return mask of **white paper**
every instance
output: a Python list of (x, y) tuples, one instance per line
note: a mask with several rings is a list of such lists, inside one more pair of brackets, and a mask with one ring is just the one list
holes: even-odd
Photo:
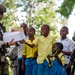
[(14, 39), (13, 42), (19, 41), (25, 39), (26, 39), (26, 37), (24, 33), (25, 32), (7, 32), (3, 34), (3, 40), (4, 42), (8, 42), (12, 40), (13, 39)]

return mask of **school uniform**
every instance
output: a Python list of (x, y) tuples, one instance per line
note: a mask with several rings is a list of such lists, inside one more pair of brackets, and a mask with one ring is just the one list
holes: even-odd
[[(37, 75), (37, 65), (36, 60), (35, 53), (37, 50), (37, 46), (35, 46), (32, 48), (25, 44), (24, 45), (22, 55), (25, 55), (26, 56), (25, 63), (24, 61), (26, 69), (25, 70), (25, 75)], [(32, 41), (28, 39), (25, 41), (30, 44), (34, 43), (32, 42), (30, 42)]]
[[(22, 66), (22, 53), (23, 45), (25, 44), (23, 44), (19, 42), (18, 41), (19, 46), (18, 47), (18, 74), (21, 75), (25, 75), (25, 71), (24, 73), (21, 68)], [(25, 36), (25, 39), (29, 38), (27, 37), (29, 36)]]
[[(63, 40), (60, 38), (56, 41), (62, 43), (63, 45), (63, 51), (67, 52), (71, 52), (74, 45), (72, 41), (68, 38), (67, 38)], [(70, 60), (70, 56), (64, 54), (66, 62), (65, 63), (65, 67), (67, 67), (67, 65), (68, 65)], [(68, 74), (69, 75), (70, 75), (71, 70), (71, 66), (70, 68), (67, 68), (66, 70)]]
[(62, 53), (61, 52), (58, 56), (62, 63), (62, 66), (57, 59), (53, 57), (52, 66), (50, 68), (49, 75), (67, 75), (67, 73), (63, 65), (64, 65), (65, 61), (64, 54)]
[(22, 64), (22, 52), (23, 44), (19, 43), (18, 50), (18, 74), (21, 75), (25, 75), (25, 71), (24, 73), (21, 68)]
[(36, 75), (48, 75), (47, 72), (48, 74), (47, 70), (48, 72), (48, 62), (47, 55), (52, 54), (52, 45), (54, 44), (55, 40), (51, 35), (46, 36), (48, 37), (41, 36), (35, 39), (35, 41), (33, 42), (37, 47), (38, 45), (38, 54), (37, 61), (38, 67), (37, 72), (38, 74)]

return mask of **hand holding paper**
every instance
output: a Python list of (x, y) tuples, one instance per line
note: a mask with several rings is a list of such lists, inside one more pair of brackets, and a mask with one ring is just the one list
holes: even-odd
[(8, 42), (12, 40), (13, 39), (14, 39), (13, 42), (16, 42), (27, 38), (24, 33), (25, 32), (7, 32), (3, 34), (3, 40), (4, 42)]
[(21, 40), (18, 42), (25, 44), (27, 42), (24, 40), (25, 39)]

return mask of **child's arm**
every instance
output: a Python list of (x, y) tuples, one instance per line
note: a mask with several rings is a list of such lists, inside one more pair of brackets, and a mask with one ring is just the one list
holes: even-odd
[(49, 59), (53, 56), (47, 55), (48, 60), (50, 65), (51, 65), (51, 60)]
[(26, 58), (27, 57), (23, 55), (22, 58), (22, 67), (21, 65), (22, 71), (24, 71), (25, 67), (24, 62)]
[(58, 61), (60, 64), (61, 66), (62, 64), (62, 62), (56, 53), (54, 56)]
[(17, 42), (14, 43), (16, 44), (14, 45), (19, 46), (19, 43)]
[(63, 54), (68, 55), (70, 56), (71, 54), (71, 52), (68, 52), (62, 51)]
[(34, 54), (35, 59), (38, 55), (38, 49)]
[(29, 46), (33, 48), (35, 45), (36, 44), (30, 44), (25, 41), (26, 40), (21, 40), (20, 42), (24, 43), (22, 44), (27, 44)]

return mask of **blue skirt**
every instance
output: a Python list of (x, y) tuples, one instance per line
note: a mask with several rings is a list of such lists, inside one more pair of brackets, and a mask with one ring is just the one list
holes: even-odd
[(37, 75), (37, 66), (36, 59), (34, 58), (26, 58), (25, 61), (25, 67), (26, 67), (25, 71), (25, 75)]
[(49, 71), (50, 69), (49, 74), (50, 75), (67, 75), (66, 71), (62, 65), (61, 66), (57, 59), (56, 58), (53, 62), (52, 67), (50, 67)]

